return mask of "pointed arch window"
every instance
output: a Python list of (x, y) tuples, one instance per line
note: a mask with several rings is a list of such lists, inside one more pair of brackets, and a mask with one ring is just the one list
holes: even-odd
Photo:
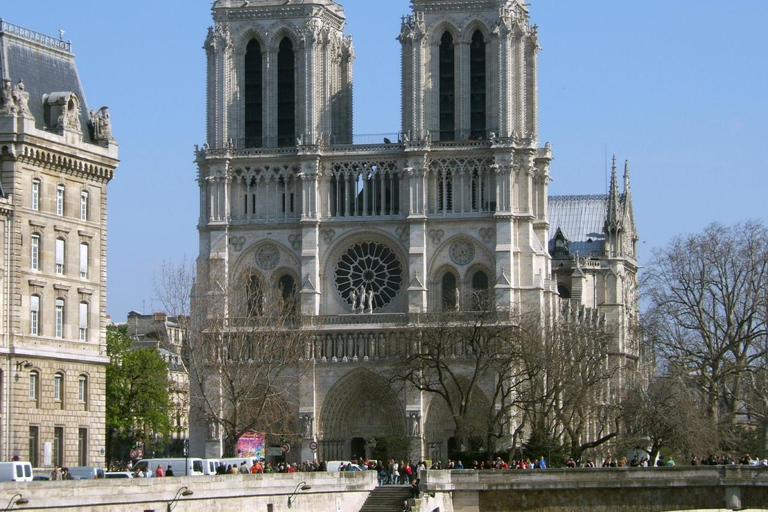
[(284, 37), (281, 41), (279, 46), (277, 67), (278, 73), (277, 102), (277, 124), (278, 146), (284, 147), (289, 146), (294, 146), (296, 142), (295, 88), (295, 60), (293, 43), (288, 37)]
[(278, 280), (278, 289), (280, 298), (282, 302), (281, 306), (282, 306), (284, 312), (289, 313), (294, 313), (296, 309), (296, 283), (294, 277), (289, 274), (285, 274)]
[(446, 31), (442, 36), (439, 48), (439, 118), (440, 140), (445, 141), (455, 140), (455, 53), (454, 40), (452, 34)]
[(456, 276), (451, 272), (447, 272), (442, 276), (441, 283), (441, 304), (444, 311), (454, 310), (457, 309), (457, 290), (458, 292)]
[(480, 270), (473, 274), (472, 279), (472, 296), (473, 302), (472, 306), (474, 311), (484, 311), (490, 309), (491, 304), (489, 304), (490, 299), (489, 282), (488, 274), (484, 271)]
[(253, 39), (247, 44), (244, 67), (245, 89), (245, 147), (262, 147), (262, 122), (263, 112), (262, 93), (263, 75), (261, 46), (257, 40)]
[(486, 100), (486, 45), (483, 34), (480, 30), (476, 30), (473, 35), (470, 47), (470, 127), (472, 139), (483, 139), (487, 138), (486, 131), (487, 127), (486, 122), (487, 117)]

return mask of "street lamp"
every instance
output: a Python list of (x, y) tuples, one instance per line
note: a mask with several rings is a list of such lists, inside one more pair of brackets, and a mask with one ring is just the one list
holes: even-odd
[(311, 486), (307, 485), (305, 481), (301, 481), (296, 487), (288, 499), (288, 507), (290, 508), (296, 497), (299, 492), (302, 491), (310, 490)]
[(9, 501), (5, 509), (7, 512), (13, 509), (14, 505), (25, 505), (29, 503), (29, 499), (23, 498), (21, 494), (15, 494)]
[(189, 490), (187, 486), (183, 486), (177, 490), (176, 494), (172, 500), (168, 502), (167, 507), (167, 512), (171, 512), (175, 506), (178, 501), (183, 497), (187, 497), (193, 495), (193, 491)]
[(20, 378), (20, 373), (22, 370), (26, 370), (30, 369), (34, 366), (33, 363), (28, 360), (22, 360), (24, 361), (19, 361), (15, 363), (16, 365), (16, 371), (15, 380), (18, 382)]

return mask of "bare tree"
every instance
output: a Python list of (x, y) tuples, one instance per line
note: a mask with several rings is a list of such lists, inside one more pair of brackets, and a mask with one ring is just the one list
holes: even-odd
[(294, 310), (294, 290), (281, 290), (272, 297), (266, 284), (249, 277), (241, 281), (228, 282), (223, 279), (198, 279), (193, 296), (193, 315), (190, 330), (189, 359), (193, 414), (207, 422), (212, 433), (223, 433), (224, 454), (235, 456), (237, 442), (243, 433), (251, 429), (294, 439), (302, 428), (297, 424), (298, 382), (309, 363), (307, 357), (312, 333), (301, 328)]
[(610, 357), (610, 345), (616, 334), (605, 328), (601, 319), (594, 315), (592, 319), (573, 320), (563, 315), (546, 323), (530, 320), (521, 326), (519, 341), (522, 348), (520, 362), (530, 384), (518, 398), (518, 406), (524, 411), (525, 425), (521, 424), (520, 428), (543, 428), (551, 439), (560, 439), (573, 458), (578, 459), (585, 450), (602, 445), (618, 435), (618, 394), (611, 391), (611, 382), (622, 367), (622, 361)]
[(418, 390), (430, 393), (445, 403), (454, 422), (454, 436), (460, 451), (470, 450), (472, 440), (481, 441), (492, 455), (492, 440), (503, 435), (504, 426), (509, 420), (514, 402), (513, 388), (520, 384), (514, 373), (516, 349), (512, 342), (515, 325), (506, 314), (498, 313), (487, 308), (477, 308), (481, 311), (459, 312), (452, 309), (423, 316), (415, 335), (416, 340), (412, 349), (402, 356), (393, 370), (387, 369), (387, 374), (394, 383), (407, 383)]
[(620, 444), (628, 449), (643, 449), (648, 451), (650, 460), (654, 462), (662, 448), (671, 448), (678, 452), (687, 453), (691, 455), (700, 454), (704, 456), (713, 453), (712, 439), (717, 437), (706, 415), (706, 410), (701, 408), (701, 397), (686, 380), (686, 376), (666, 376), (654, 378), (647, 387), (632, 387), (628, 392), (623, 403), (623, 421), (626, 428)]
[(766, 347), (757, 342), (766, 337), (765, 291), (768, 286), (768, 232), (761, 222), (751, 221), (730, 227), (712, 223), (702, 233), (676, 237), (666, 249), (655, 251), (653, 259), (643, 277), (643, 285), (650, 304), (646, 316), (646, 327), (661, 357), (673, 373), (689, 375), (706, 395), (706, 410), (713, 425), (720, 423), (731, 426), (737, 423), (743, 396), (744, 377), (764, 358)]

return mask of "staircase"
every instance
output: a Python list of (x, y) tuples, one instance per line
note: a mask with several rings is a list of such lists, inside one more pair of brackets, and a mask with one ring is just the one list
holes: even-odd
[(370, 494), (360, 510), (360, 512), (400, 512), (404, 501), (410, 497), (410, 486), (389, 485), (376, 487)]

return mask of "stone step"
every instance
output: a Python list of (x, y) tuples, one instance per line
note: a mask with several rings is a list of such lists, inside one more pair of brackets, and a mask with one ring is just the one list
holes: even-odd
[(381, 486), (377, 487), (371, 492), (363, 506), (359, 512), (399, 512), (405, 500), (409, 498), (411, 493), (410, 486), (404, 486), (394, 485), (392, 486)]

